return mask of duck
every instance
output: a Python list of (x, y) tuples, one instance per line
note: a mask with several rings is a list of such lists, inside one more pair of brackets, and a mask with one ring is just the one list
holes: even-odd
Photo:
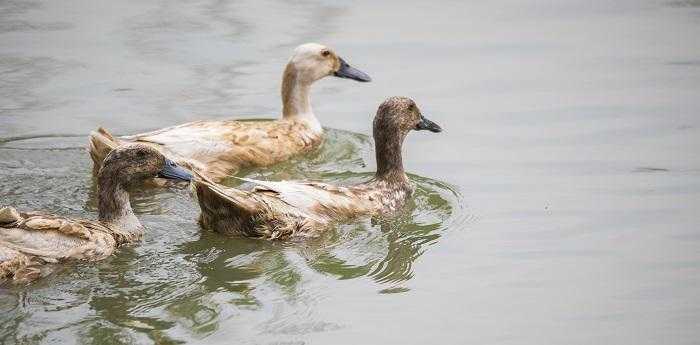
[(135, 215), (130, 204), (128, 189), (149, 178), (156, 176), (167, 179), (183, 181), (190, 181), (193, 175), (152, 147), (140, 144), (122, 145), (111, 151), (104, 160), (97, 177), (98, 197), (98, 220), (92, 220), (74, 218), (37, 211), (27, 212), (18, 212), (14, 207), (8, 206), (0, 208), (0, 281), (30, 282), (50, 272), (51, 265), (75, 260), (80, 261), (95, 261), (104, 259), (113, 254), (114, 249), (122, 245), (137, 242), (143, 236), (145, 229)]
[(371, 82), (371, 77), (360, 70), (351, 66), (332, 49), (318, 43), (307, 43), (296, 47), (284, 70), (281, 84), (282, 112), (281, 117), (276, 120), (248, 121), (235, 120), (199, 121), (191, 122), (144, 133), (117, 138), (101, 126), (90, 134), (88, 150), (93, 161), (93, 173), (97, 172), (105, 156), (114, 148), (129, 142), (137, 142), (149, 145), (159, 150), (180, 164), (215, 181), (219, 181), (235, 173), (242, 168), (267, 166), (287, 160), (293, 156), (311, 151), (319, 146), (323, 140), (323, 129), (311, 106), (310, 89), (315, 82), (328, 76), (350, 79), (361, 82)]
[(191, 185), (201, 210), (198, 222), (202, 228), (225, 234), (273, 240), (294, 238), (317, 237), (331, 225), (348, 221), (363, 216), (390, 215), (403, 207), (415, 190), (404, 169), (402, 159), (402, 143), (411, 130), (426, 130), (432, 132), (442, 132), (442, 127), (423, 116), (413, 99), (403, 97), (390, 97), (378, 107), (373, 123), (377, 168), (373, 178), (363, 183), (346, 186), (310, 181), (264, 181), (246, 178), (238, 179), (252, 183), (254, 187), (248, 190), (224, 186), (196, 173)]

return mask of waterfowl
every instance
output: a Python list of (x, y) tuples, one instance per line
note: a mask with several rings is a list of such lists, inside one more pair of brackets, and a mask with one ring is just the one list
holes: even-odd
[(313, 237), (332, 224), (365, 215), (389, 214), (401, 208), (415, 190), (404, 171), (401, 152), (402, 143), (410, 130), (427, 130), (440, 133), (441, 127), (424, 117), (413, 100), (403, 97), (391, 97), (379, 106), (373, 124), (377, 165), (376, 175), (370, 181), (350, 186), (337, 186), (320, 182), (264, 181), (240, 178), (256, 185), (252, 190), (244, 190), (222, 186), (201, 175), (193, 179), (193, 187), (201, 209), (199, 220), (201, 227), (223, 233), (270, 239), (280, 239), (292, 237)]
[(145, 145), (131, 144), (114, 149), (107, 155), (97, 176), (98, 186), (98, 202), (99, 216), (97, 221), (72, 218), (39, 212), (19, 213), (12, 207), (0, 207), (0, 281), (11, 279), (17, 282), (30, 281), (42, 276), (42, 272), (48, 268), (47, 264), (63, 262), (70, 260), (97, 261), (105, 258), (112, 254), (117, 246), (138, 241), (144, 233), (144, 228), (135, 215), (131, 207), (127, 190), (131, 185), (155, 176), (169, 179), (189, 181), (193, 176), (174, 162), (166, 158), (158, 151)]
[(323, 130), (311, 107), (310, 88), (313, 83), (327, 76), (332, 76), (351, 79), (362, 82), (368, 82), (372, 79), (364, 72), (352, 67), (328, 47), (313, 42), (297, 46), (284, 71), (281, 89), (281, 95), (283, 106), (281, 118), (274, 121), (240, 121), (234, 120), (212, 121), (196, 121), (145, 133), (116, 138), (102, 127), (90, 134), (89, 152), (94, 163), (94, 172), (98, 171), (103, 158), (114, 148), (126, 142), (138, 142), (151, 145), (184, 166), (217, 181), (234, 173), (239, 169), (245, 167), (266, 166), (286, 160), (294, 155), (310, 151), (315, 148), (322, 142)]

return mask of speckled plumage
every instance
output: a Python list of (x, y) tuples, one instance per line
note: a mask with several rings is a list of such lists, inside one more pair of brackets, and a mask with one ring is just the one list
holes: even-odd
[(105, 155), (115, 147), (128, 142), (137, 142), (149, 145), (159, 150), (182, 165), (211, 179), (218, 181), (246, 167), (268, 166), (288, 159), (295, 155), (306, 153), (316, 148), (323, 140), (323, 131), (311, 108), (310, 87), (315, 81), (338, 72), (343, 62), (333, 51), (322, 45), (310, 43), (297, 47), (284, 71), (281, 92), (283, 104), (282, 118), (274, 121), (238, 121), (234, 120), (214, 121), (198, 121), (140, 134), (116, 138), (105, 129), (101, 128), (91, 134), (89, 148), (94, 165), (93, 171), (97, 171)]
[[(17, 282), (30, 281), (41, 276), (42, 268), (45, 264), (62, 262), (69, 259), (90, 261), (101, 260), (111, 255), (117, 245), (110, 229), (98, 222), (80, 219), (73, 219), (37, 212), (19, 213), (17, 218), (11, 222), (0, 223), (0, 280), (11, 278)], [(15, 210), (8, 207), (2, 210)]]
[(112, 151), (105, 160), (98, 176), (98, 202), (99, 216), (97, 221), (65, 217), (39, 212), (20, 213), (11, 207), (0, 208), (0, 281), (11, 279), (16, 282), (28, 282), (40, 277), (48, 264), (61, 263), (69, 260), (92, 261), (102, 260), (112, 254), (116, 247), (122, 244), (136, 242), (142, 237), (144, 229), (132, 211), (126, 189), (129, 185), (154, 176), (161, 171), (168, 162), (158, 151), (143, 145), (134, 144), (121, 147)]
[[(404, 172), (401, 157), (401, 145), (408, 132), (414, 129), (429, 129), (436, 132), (441, 130), (438, 126), (424, 118), (413, 101), (402, 97), (391, 97), (380, 106), (374, 121), (374, 131), (378, 169), (374, 179), (367, 182), (345, 187), (316, 182), (281, 181), (277, 182), (242, 179), (258, 185), (250, 191), (222, 186), (203, 176), (194, 180), (194, 189), (201, 208), (200, 223), (202, 227), (224, 233), (270, 239), (279, 239), (317, 235), (333, 223), (344, 222), (356, 217), (365, 215), (390, 214), (401, 208), (413, 192), (413, 186)], [(427, 123), (432, 124), (432, 128), (422, 127)]]

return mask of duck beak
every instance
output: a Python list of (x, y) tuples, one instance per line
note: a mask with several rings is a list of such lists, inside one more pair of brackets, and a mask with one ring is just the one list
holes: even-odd
[(416, 125), (415, 129), (418, 130), (426, 130), (437, 133), (442, 131), (442, 128), (437, 124), (421, 115), (421, 119), (419, 123)]
[(365, 73), (355, 68), (350, 66), (346, 61), (339, 57), (340, 67), (338, 71), (334, 72), (334, 76), (342, 78), (346, 78), (351, 79), (362, 82), (367, 82), (371, 81), (371, 77)]
[(177, 180), (187, 181), (191, 181), (193, 177), (191, 173), (179, 166), (171, 160), (166, 158), (165, 165), (158, 174), (158, 177)]

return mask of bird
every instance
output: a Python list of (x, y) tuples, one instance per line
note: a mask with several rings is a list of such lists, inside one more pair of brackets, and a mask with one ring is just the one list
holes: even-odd
[(389, 215), (400, 209), (411, 196), (415, 188), (404, 171), (402, 159), (402, 143), (411, 130), (443, 131), (441, 127), (425, 117), (412, 99), (404, 97), (390, 97), (378, 107), (373, 123), (377, 169), (373, 178), (365, 182), (344, 187), (321, 182), (293, 181), (264, 181), (245, 178), (239, 178), (256, 186), (249, 190), (223, 186), (196, 172), (191, 185), (201, 210), (199, 221), (201, 227), (222, 233), (270, 240), (309, 237), (316, 237), (331, 225), (348, 221), (361, 216)]
[(19, 212), (13, 207), (7, 206), (0, 208), (0, 281), (29, 282), (41, 277), (51, 271), (51, 265), (66, 262), (71, 260), (92, 261), (102, 260), (111, 255), (117, 246), (137, 242), (143, 236), (145, 229), (132, 211), (127, 189), (153, 176), (180, 181), (190, 181), (193, 175), (154, 148), (140, 144), (131, 144), (118, 147), (111, 151), (104, 160), (97, 175), (98, 199), (98, 220), (91, 220), (62, 216), (39, 211)]
[(323, 130), (311, 107), (310, 88), (313, 83), (327, 76), (332, 76), (364, 82), (372, 81), (370, 76), (351, 66), (332, 49), (318, 43), (307, 43), (296, 47), (284, 70), (282, 81), (281, 96), (283, 105), (281, 118), (271, 121), (248, 121), (230, 120), (196, 121), (144, 133), (117, 138), (101, 126), (90, 134), (88, 150), (93, 161), (93, 174), (98, 171), (103, 159), (111, 150), (125, 143), (136, 142), (147, 144), (161, 151), (183, 166), (206, 176), (215, 181), (220, 181), (242, 168), (267, 166), (284, 161), (295, 155), (311, 151), (320, 145), (323, 140)]

